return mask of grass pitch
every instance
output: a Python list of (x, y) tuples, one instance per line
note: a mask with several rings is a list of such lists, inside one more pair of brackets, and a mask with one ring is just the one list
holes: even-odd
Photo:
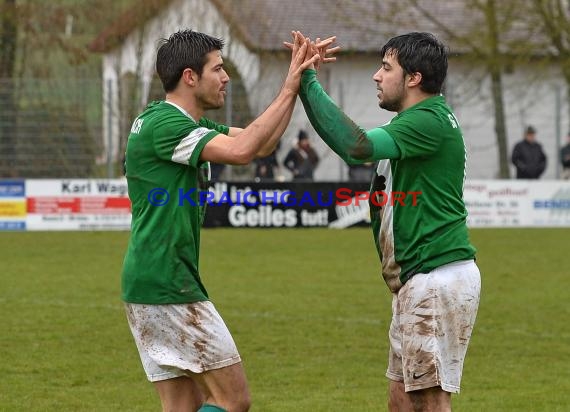
[[(201, 272), (212, 299), (231, 330), (241, 352), (252, 392), (254, 412), (322, 411), (333, 412), (385, 411), (387, 381), (384, 377), (388, 348), (387, 333), (390, 317), (390, 295), (381, 278), (378, 261), (369, 230), (285, 229), (254, 230), (219, 229), (203, 231)], [(0, 411), (160, 411), (158, 398), (144, 376), (120, 303), (120, 268), (129, 233), (119, 232), (43, 232), (39, 233), (0, 233), (0, 303), (1, 317), (0, 352), (3, 374), (0, 384)], [(570, 300), (567, 250), (570, 239), (569, 229), (488, 229), (471, 231), (483, 279), (482, 302), (465, 366), (461, 395), (454, 397), (454, 411), (568, 411), (570, 406)]]

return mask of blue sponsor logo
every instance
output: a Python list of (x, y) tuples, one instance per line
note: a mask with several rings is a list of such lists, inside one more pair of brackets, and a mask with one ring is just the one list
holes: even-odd
[(0, 197), (25, 197), (25, 180), (0, 180)]
[(24, 221), (0, 221), (0, 231), (21, 231), (26, 230), (26, 222)]
[(534, 209), (570, 209), (570, 199), (548, 199), (544, 200), (534, 200)]

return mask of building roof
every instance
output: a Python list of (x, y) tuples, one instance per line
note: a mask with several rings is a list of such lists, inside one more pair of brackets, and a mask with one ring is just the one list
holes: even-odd
[(140, 0), (134, 6), (127, 9), (115, 20), (101, 31), (88, 47), (90, 51), (103, 53), (109, 51), (123, 42), (133, 30), (145, 23), (170, 4), (172, 0)]
[[(290, 39), (290, 30), (299, 30), (311, 38), (335, 35), (344, 51), (363, 52), (376, 52), (386, 40), (392, 36), (412, 31), (430, 31), (450, 45), (452, 52), (459, 52), (465, 47), (454, 41), (452, 37), (472, 35), (480, 27), (484, 27), (483, 12), (471, 10), (470, 2), (463, 0), (415, 0), (419, 7), (402, 7), (402, 1), (396, 0), (254, 0), (210, 0), (228, 22), (234, 34), (252, 50), (265, 51), (283, 51), (282, 41)], [(97, 52), (106, 52), (118, 45), (134, 30), (171, 4), (174, 0), (141, 0), (132, 8), (127, 10), (112, 24), (103, 30), (90, 45), (90, 50)], [(517, 33), (515, 24), (514, 29), (510, 29), (509, 38), (527, 38), (527, 33), (521, 32)]]

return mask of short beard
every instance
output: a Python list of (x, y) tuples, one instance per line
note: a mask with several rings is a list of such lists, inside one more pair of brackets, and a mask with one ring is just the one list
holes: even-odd
[(219, 102), (214, 103), (208, 102), (204, 100), (202, 100), (202, 108), (205, 110), (217, 110), (223, 108), (224, 106), (225, 101), (221, 102), (223, 103), (217, 103)]
[(379, 103), (379, 107), (385, 110), (392, 112), (399, 112), (401, 108), (401, 102), (399, 101), (383, 101)]
[(399, 113), (401, 111), (405, 93), (404, 82), (405, 79), (402, 80), (398, 87), (399, 93), (395, 98), (388, 100), (382, 100), (379, 104), (380, 108), (388, 111), (395, 112)]

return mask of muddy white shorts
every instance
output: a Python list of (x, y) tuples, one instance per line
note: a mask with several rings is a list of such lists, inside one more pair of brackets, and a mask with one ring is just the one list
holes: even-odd
[(187, 376), (191, 373), (199, 373), (232, 365), (241, 361), (241, 359), (229, 330), (211, 302), (205, 301), (186, 304), (155, 305), (124, 303), (129, 325), (135, 341), (148, 380), (152, 382), (183, 376)]
[(391, 380), (404, 382), (406, 391), (411, 391), (439, 386), (445, 391), (459, 394), (463, 364), (478, 309), (481, 285), (480, 273), (474, 261), (470, 260), (451, 263), (440, 267), (428, 273), (420, 273), (413, 276), (393, 297), (392, 307), (393, 313), (389, 332), (390, 342), (389, 364), (386, 376)]

